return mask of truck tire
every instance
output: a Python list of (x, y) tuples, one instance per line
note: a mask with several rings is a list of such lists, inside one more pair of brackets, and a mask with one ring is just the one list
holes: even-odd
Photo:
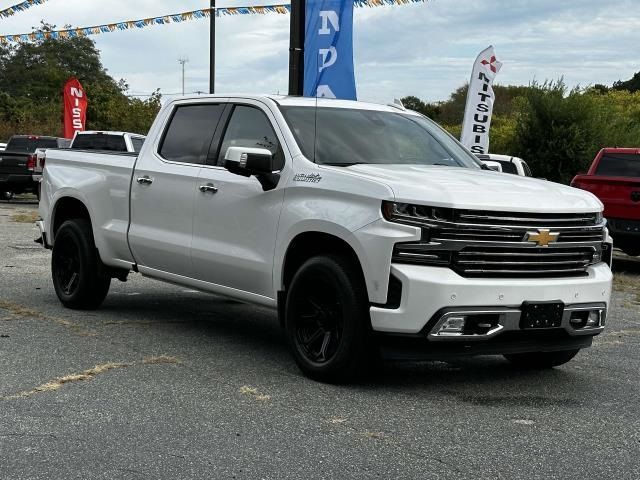
[(52, 255), (52, 275), (54, 287), (58, 298), (65, 307), (73, 309), (89, 310), (98, 308), (102, 303), (108, 292), (112, 278), (103, 272), (102, 264), (95, 245), (90, 222), (85, 219), (72, 219), (64, 222), (56, 233), (54, 243)]
[(575, 357), (578, 353), (579, 349), (548, 352), (537, 352), (517, 354), (510, 354), (504, 355), (506, 359), (510, 361), (514, 365), (521, 368), (530, 369), (548, 369), (565, 364)]
[(369, 313), (369, 304), (362, 274), (356, 265), (346, 257), (335, 255), (313, 257), (305, 262), (294, 275), (287, 293), (285, 308), (285, 329), (288, 342), (296, 362), (304, 374), (313, 379), (331, 383), (342, 383), (355, 379), (367, 371), (372, 356), (371, 329)]

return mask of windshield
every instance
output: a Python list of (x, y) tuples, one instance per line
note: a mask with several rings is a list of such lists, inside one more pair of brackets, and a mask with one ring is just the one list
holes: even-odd
[(403, 164), (434, 165), (473, 168), (481, 168), (479, 161), (462, 147), (455, 139), (433, 122), (423, 117), (401, 113), (354, 109), (334, 108), (314, 108), (299, 106), (286, 106), (281, 109), (304, 155), (309, 159), (319, 164), (346, 166), (357, 164)]

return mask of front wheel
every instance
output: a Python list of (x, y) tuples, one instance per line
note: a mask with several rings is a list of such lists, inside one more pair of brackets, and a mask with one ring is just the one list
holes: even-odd
[(504, 355), (506, 359), (516, 366), (521, 368), (534, 369), (548, 369), (565, 364), (574, 358), (578, 353), (580, 349), (575, 349), (573, 350), (546, 352), (537, 352), (517, 354), (510, 354)]
[(109, 290), (111, 278), (104, 273), (94, 241), (90, 222), (85, 219), (75, 219), (64, 222), (55, 235), (52, 257), (52, 273), (54, 288), (59, 299), (66, 307), (74, 309), (96, 309), (101, 305)]
[(355, 378), (365, 371), (372, 356), (368, 299), (362, 275), (358, 267), (346, 257), (335, 255), (313, 257), (303, 264), (293, 278), (288, 292), (285, 307), (285, 328), (288, 341), (296, 362), (305, 375), (317, 380), (334, 383), (346, 382)]

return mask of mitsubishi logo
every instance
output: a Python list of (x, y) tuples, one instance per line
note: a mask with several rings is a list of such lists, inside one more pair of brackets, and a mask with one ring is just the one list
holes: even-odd
[(482, 60), (481, 62), (483, 65), (488, 66), (493, 73), (497, 73), (499, 68), (503, 65), (499, 61), (498, 63), (496, 56), (492, 56), (489, 60)]
[(549, 246), (549, 244), (558, 240), (560, 233), (556, 232), (552, 232), (547, 229), (541, 229), (536, 232), (527, 232), (525, 236), (525, 241), (536, 242), (538, 246), (545, 247)]

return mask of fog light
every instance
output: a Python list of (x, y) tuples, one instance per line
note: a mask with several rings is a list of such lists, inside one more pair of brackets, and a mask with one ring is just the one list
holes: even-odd
[(601, 318), (601, 311), (599, 310), (593, 310), (589, 312), (589, 317), (588, 315), (586, 326), (589, 327), (595, 327), (599, 326)]
[(463, 333), (465, 326), (465, 321), (466, 319), (463, 315), (458, 317), (451, 317), (447, 318), (440, 328), (437, 334), (444, 334)]

